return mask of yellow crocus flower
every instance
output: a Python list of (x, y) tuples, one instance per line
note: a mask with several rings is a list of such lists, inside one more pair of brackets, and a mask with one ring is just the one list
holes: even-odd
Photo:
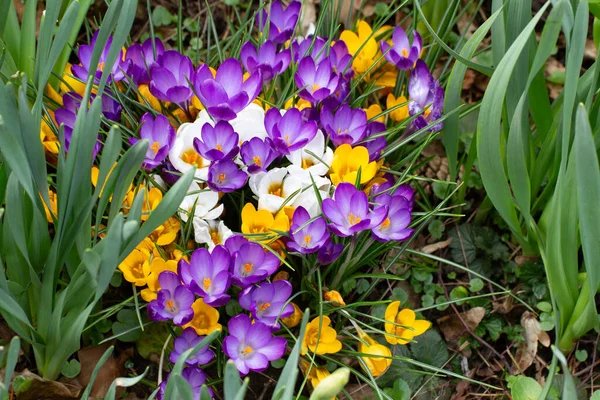
[(408, 105), (408, 101), (406, 97), (402, 95), (396, 98), (393, 94), (389, 93), (386, 99), (386, 105), (387, 109), (390, 109), (401, 104), (405, 104), (395, 109), (389, 113), (391, 119), (397, 122), (401, 122), (408, 118), (409, 114)]
[(364, 362), (372, 375), (376, 377), (381, 375), (388, 369), (392, 362), (391, 355), (392, 357), (391, 350), (387, 347), (379, 343), (375, 340), (359, 329), (358, 332), (360, 340), (358, 346), (358, 352), (364, 354), (361, 358)]
[(373, 121), (381, 122), (382, 124), (385, 120), (385, 116), (381, 115), (383, 111), (380, 105), (378, 104), (371, 104), (366, 110), (365, 108), (366, 115), (368, 120), (372, 120), (373, 118), (378, 117)]
[(342, 343), (337, 338), (337, 332), (330, 326), (331, 320), (326, 316), (321, 317), (323, 318), (317, 317), (314, 319), (307, 325), (301, 348), (301, 354), (304, 355), (309, 351), (315, 352), (317, 354), (333, 354), (339, 352), (342, 347)]
[(142, 270), (145, 276), (146, 283), (148, 287), (140, 292), (142, 297), (147, 303), (157, 298), (157, 293), (161, 288), (158, 279), (161, 272), (169, 271), (177, 273), (177, 262), (173, 260), (166, 261), (160, 257), (154, 256), (151, 261), (147, 259), (142, 266)]
[(358, 170), (361, 169), (361, 176), (360, 183), (363, 184), (371, 180), (376, 174), (379, 168), (377, 161), (369, 162), (369, 154), (367, 149), (362, 146), (357, 146), (353, 148), (348, 144), (343, 144), (335, 150), (331, 168), (332, 171), (330, 175), (331, 180), (334, 185), (344, 182), (355, 184), (357, 178)]
[(223, 327), (218, 323), (219, 317), (219, 313), (215, 308), (205, 304), (202, 298), (199, 298), (191, 305), (194, 312), (194, 317), (190, 322), (182, 327), (184, 329), (188, 327), (192, 327), (198, 335), (207, 335), (216, 330), (221, 331)]
[(293, 328), (300, 324), (301, 321), (303, 317), (303, 312), (295, 303), (291, 302), (290, 303), (294, 309), (293, 313), (289, 316), (281, 319), (282, 323), (288, 327), (289, 328)]
[(134, 249), (124, 260), (118, 267), (121, 271), (125, 280), (129, 282), (133, 283), (137, 286), (142, 286), (146, 285), (146, 275), (144, 274), (143, 267), (144, 263), (149, 259), (150, 253), (146, 250)]
[(274, 216), (268, 210), (256, 210), (253, 204), (247, 202), (242, 211), (242, 224), (241, 229), (243, 234), (265, 234), (266, 238), (260, 241), (269, 241), (278, 236), (274, 231), (289, 231), (289, 219), (285, 213), (281, 211)]
[(391, 344), (407, 344), (416, 336), (421, 335), (431, 327), (431, 322), (424, 320), (416, 320), (416, 315), (414, 311), (409, 309), (403, 309), (399, 313), (400, 301), (394, 301), (386, 308), (385, 317), (385, 330), (389, 335), (385, 336), (387, 342)]

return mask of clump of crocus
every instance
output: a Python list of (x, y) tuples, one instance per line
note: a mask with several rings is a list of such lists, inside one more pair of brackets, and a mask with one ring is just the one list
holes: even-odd
[(226, 292), (230, 285), (231, 279), (229, 270), (231, 261), (229, 253), (223, 246), (216, 246), (210, 254), (207, 249), (202, 248), (198, 249), (193, 252), (189, 262), (181, 259), (178, 266), (181, 279), (190, 290), (203, 298), (206, 304), (217, 307), (225, 304), (229, 301), (230, 297)]
[(284, 9), (282, 5), (279, 1), (273, 1), (268, 14), (263, 8), (256, 16), (256, 20), (259, 30), (264, 31), (267, 27), (268, 24), (269, 39), (276, 44), (280, 44), (284, 43), (291, 38), (299, 17), (301, 6), (301, 2), (297, 1), (293, 1)]
[(157, 299), (151, 301), (148, 305), (148, 312), (151, 319), (157, 321), (163, 321), (172, 320), (175, 325), (183, 325), (189, 322), (193, 317), (193, 312), (192, 305), (194, 301), (194, 295), (185, 287), (181, 283), (178, 275), (170, 271), (165, 271), (160, 274), (158, 279), (161, 289), (157, 295)]
[(251, 74), (257, 71), (260, 71), (263, 81), (267, 82), (285, 71), (289, 66), (291, 59), (291, 53), (289, 49), (285, 49), (278, 52), (275, 45), (271, 40), (268, 40), (257, 49), (254, 44), (249, 41), (245, 43), (240, 52), (240, 59), (246, 70)]
[(317, 218), (311, 221), (311, 217), (304, 207), (301, 206), (295, 209), (292, 222), (290, 229), (290, 236), (292, 240), (287, 242), (288, 248), (302, 254), (307, 254), (316, 252), (326, 243), (330, 236), (326, 229), (327, 225), (323, 218)]
[(262, 78), (259, 71), (254, 72), (245, 81), (243, 78), (243, 72), (238, 60), (233, 58), (229, 58), (222, 63), (217, 70), (215, 77), (207, 65), (201, 65), (196, 72), (193, 79), (194, 86), (199, 99), (210, 115), (217, 120), (231, 120), (236, 118), (237, 114), (250, 104), (258, 95), (262, 86)]
[(274, 148), (281, 154), (289, 155), (293, 151), (302, 149), (308, 142), (312, 141), (316, 134), (317, 130), (317, 124), (313, 121), (304, 122), (301, 113), (298, 109), (294, 108), (288, 110), (282, 115), (278, 109), (273, 108), (268, 110), (265, 116), (265, 127), (270, 138), (272, 139)]
[(234, 362), (238, 370), (242, 375), (246, 375), (250, 371), (261, 372), (267, 369), (270, 361), (276, 360), (282, 357), (285, 353), (287, 342), (284, 338), (273, 336), (269, 327), (260, 321), (255, 321), (253, 324), (248, 316), (241, 314), (234, 317), (229, 321), (228, 326), (229, 336), (225, 337), (223, 341), (223, 350), (228, 357)]
[(366, 194), (358, 189), (353, 185), (349, 183), (341, 183), (337, 187), (332, 199), (325, 199), (322, 204), (323, 212), (327, 218), (331, 221), (329, 228), (334, 232), (340, 236), (350, 236), (364, 230), (371, 229), (381, 224), (387, 215), (387, 206), (381, 206), (371, 210), (369, 204)]
[(402, 344), (402, 345), (410, 343), (414, 337), (421, 335), (431, 327), (431, 322), (424, 320), (417, 320), (415, 312), (412, 310), (407, 308), (399, 311), (400, 305), (400, 301), (394, 301), (387, 306), (385, 313), (385, 331), (389, 334), (385, 336), (387, 342), (391, 344)]
[(422, 50), (422, 41), (421, 37), (417, 31), (413, 31), (413, 42), (411, 44), (403, 28), (398, 25), (393, 32), (391, 45), (384, 41), (380, 42), (381, 51), (389, 62), (401, 70), (410, 70), (418, 59)]
[[(148, 140), (149, 144), (143, 164), (145, 168), (150, 170), (156, 167), (166, 158), (175, 138), (176, 134), (175, 130), (169, 123), (168, 119), (162, 115), (158, 115), (154, 119), (150, 113), (145, 113), (141, 119), (140, 138)], [(132, 146), (140, 140), (136, 138), (130, 138), (129, 142)]]
[(254, 319), (263, 323), (275, 330), (279, 329), (278, 319), (290, 317), (294, 311), (294, 307), (290, 304), (286, 304), (292, 292), (292, 286), (288, 281), (282, 280), (277, 280), (272, 283), (264, 282), (257, 286), (250, 286), (240, 293), (239, 298), (239, 303), (242, 308), (251, 312)]
[(342, 343), (337, 338), (337, 333), (334, 328), (331, 327), (331, 320), (326, 316), (321, 317), (317, 317), (314, 319), (307, 325), (301, 348), (301, 354), (304, 355), (309, 351), (318, 354), (333, 354), (339, 352), (342, 347)]
[(316, 65), (314, 60), (310, 57), (304, 57), (300, 62), (295, 77), (296, 84), (300, 90), (298, 94), (301, 98), (310, 102), (315, 103), (325, 99), (337, 90), (339, 82), (339, 75), (333, 72), (331, 65), (327, 58)]

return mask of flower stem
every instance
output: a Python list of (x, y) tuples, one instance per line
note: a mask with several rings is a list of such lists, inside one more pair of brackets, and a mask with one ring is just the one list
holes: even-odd
[(356, 245), (357, 241), (356, 236), (353, 236), (350, 243), (347, 251), (347, 255), (346, 259), (339, 269), (333, 280), (332, 284), (332, 288), (337, 289), (338, 286), (352, 258)]

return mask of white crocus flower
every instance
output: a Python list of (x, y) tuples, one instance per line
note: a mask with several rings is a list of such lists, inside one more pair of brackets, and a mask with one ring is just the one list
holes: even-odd
[[(322, 210), (320, 205), (319, 200), (315, 192), (313, 187), (309, 187), (304, 189), (302, 193), (294, 199), (293, 203), (289, 205), (295, 209), (301, 206), (306, 209), (312, 219), (322, 214)], [(320, 195), (322, 200), (329, 198), (329, 191), (319, 190)]]
[(194, 218), (200, 218), (206, 220), (212, 220), (217, 218), (222, 214), (224, 206), (222, 204), (217, 206), (219, 199), (218, 193), (207, 188), (201, 190), (197, 183), (193, 182), (179, 207), (179, 214), (181, 219), (185, 222), (187, 222), (189, 215), (193, 214)]
[(301, 177), (305, 180), (306, 178), (310, 182), (311, 173), (313, 177), (326, 175), (330, 168), (333, 158), (333, 150), (325, 145), (325, 138), (323, 133), (319, 130), (312, 141), (303, 148), (292, 152), (286, 156), (292, 164), (288, 168), (291, 174)]
[(258, 208), (267, 210), (272, 213), (279, 211), (285, 203), (289, 205), (300, 192), (302, 188), (302, 181), (297, 177), (289, 174), (286, 168), (276, 168), (264, 173), (254, 175), (251, 180), (250, 186), (255, 195), (259, 198)]
[(223, 245), (228, 238), (233, 235), (233, 232), (225, 225), (223, 221), (214, 220), (206, 221), (200, 218), (193, 218), (193, 224), (195, 235), (195, 241), (200, 244), (208, 244), (208, 250), (212, 252), (216, 245)]
[(237, 114), (237, 117), (229, 122), (235, 131), (239, 136), (239, 145), (255, 137), (257, 137), (264, 140), (267, 136), (267, 133), (264, 125), (265, 111), (258, 105), (254, 103), (250, 103), (249, 105)]
[(180, 126), (177, 132), (177, 136), (172, 147), (169, 152), (169, 159), (174, 168), (179, 172), (184, 173), (191, 169), (195, 169), (195, 178), (206, 181), (210, 162), (197, 153), (193, 146), (194, 138), (201, 138), (201, 128), (206, 123), (213, 123), (206, 112), (203, 116), (201, 112), (197, 119), (194, 123), (185, 123)]

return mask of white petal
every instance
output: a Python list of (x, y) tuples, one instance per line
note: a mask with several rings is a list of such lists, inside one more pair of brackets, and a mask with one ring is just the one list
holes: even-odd
[(267, 210), (272, 213), (276, 212), (283, 206), (284, 200), (283, 198), (270, 194), (263, 194), (259, 199), (258, 205), (258, 209), (262, 209)]

